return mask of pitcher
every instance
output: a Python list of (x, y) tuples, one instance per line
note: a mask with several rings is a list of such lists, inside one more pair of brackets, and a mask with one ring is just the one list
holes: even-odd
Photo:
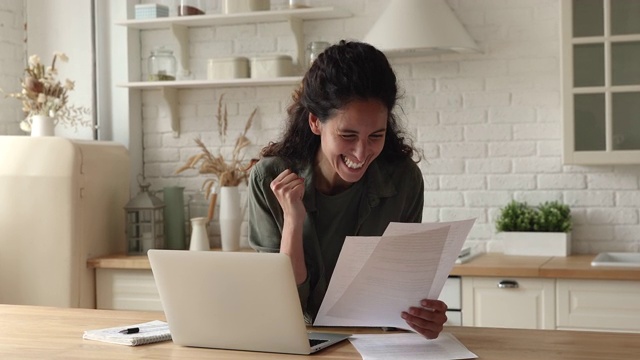
[(191, 218), (192, 231), (191, 233), (189, 250), (194, 251), (206, 251), (210, 250), (210, 245), (206, 227), (207, 219), (208, 218), (202, 217)]

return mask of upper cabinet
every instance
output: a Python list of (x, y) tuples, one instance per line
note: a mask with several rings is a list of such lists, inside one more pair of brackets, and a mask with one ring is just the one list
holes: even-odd
[(640, 1), (588, 0), (562, 0), (562, 40), (564, 159), (565, 164), (640, 164)]

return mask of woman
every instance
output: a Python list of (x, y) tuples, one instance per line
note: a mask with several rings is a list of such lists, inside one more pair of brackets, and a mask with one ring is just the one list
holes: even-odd
[[(381, 236), (389, 222), (421, 222), (423, 206), (424, 186), (421, 172), (413, 159), (418, 153), (402, 136), (394, 111), (398, 97), (395, 74), (383, 53), (366, 43), (342, 41), (323, 52), (314, 62), (304, 77), (302, 85), (293, 95), (293, 103), (288, 110), (288, 122), (282, 139), (262, 149), (262, 159), (252, 169), (249, 184), (249, 241), (256, 250), (263, 252), (279, 252), (287, 254), (291, 260), (302, 306), (308, 318), (314, 318), (320, 306), (346, 236)], [(437, 338), (446, 319), (446, 305), (441, 301), (424, 299), (420, 305), (399, 314), (414, 329), (427, 338)]]

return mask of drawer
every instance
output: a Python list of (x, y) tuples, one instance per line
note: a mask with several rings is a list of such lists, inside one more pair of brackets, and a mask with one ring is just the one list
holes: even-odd
[(96, 304), (98, 309), (131, 310), (154, 311), (162, 311), (163, 309), (151, 270), (129, 269), (99, 269), (96, 269)]
[(462, 326), (462, 316), (461, 311), (447, 311), (446, 314), (448, 319), (445, 325), (456, 326)]
[(441, 292), (439, 299), (447, 304), (449, 310), (461, 310), (461, 282), (460, 277), (449, 277), (446, 281)]

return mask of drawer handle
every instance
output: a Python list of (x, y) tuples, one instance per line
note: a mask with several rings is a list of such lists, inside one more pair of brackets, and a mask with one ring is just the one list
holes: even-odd
[(517, 281), (513, 280), (503, 280), (498, 283), (498, 288), (512, 289), (519, 288), (519, 285)]

